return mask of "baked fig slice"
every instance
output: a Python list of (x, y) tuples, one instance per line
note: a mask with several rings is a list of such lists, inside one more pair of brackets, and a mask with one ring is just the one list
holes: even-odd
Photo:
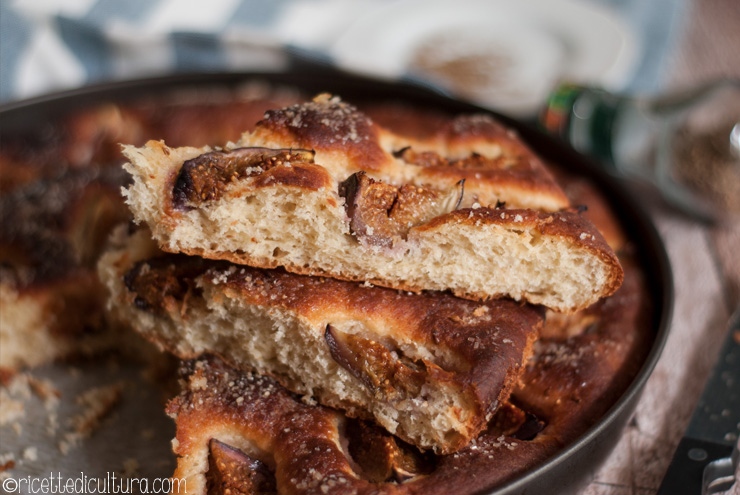
[(420, 475), (427, 474), (434, 469), (434, 456), (428, 452), (423, 452), (407, 443), (388, 433), (373, 423), (365, 421), (348, 420), (344, 432), (348, 440), (348, 450), (352, 458), (360, 468), (362, 477), (373, 483), (392, 482), (402, 483)]
[(413, 227), (424, 224), (434, 218), (457, 209), (462, 201), (464, 190), (464, 180), (458, 181), (454, 187), (446, 191), (424, 186), (406, 184), (399, 187), (369, 177), (366, 173), (361, 171), (352, 175), (340, 185), (340, 193), (345, 199), (345, 206), (350, 222), (350, 229), (362, 243), (371, 245), (389, 247), (397, 240), (405, 239), (409, 230)]
[(276, 482), (274, 474), (265, 463), (248, 455), (240, 450), (216, 439), (211, 439), (209, 443), (208, 469), (206, 473), (207, 485), (207, 494), (262, 495), (277, 494)]
[(274, 167), (288, 163), (313, 163), (314, 152), (309, 150), (295, 149), (275, 149), (259, 147), (245, 147), (226, 151), (213, 151), (202, 154), (192, 159), (185, 161), (177, 177), (173, 190), (173, 200), (176, 207), (182, 209), (189, 209), (204, 202), (218, 200), (223, 194), (228, 184), (248, 177), (260, 174)]
[(421, 362), (413, 362), (378, 342), (357, 335), (338, 332), (332, 325), (327, 325), (325, 336), (331, 355), (337, 363), (361, 381), (373, 392), (388, 397), (409, 395), (414, 396), (419, 395), (427, 374), (427, 363)]

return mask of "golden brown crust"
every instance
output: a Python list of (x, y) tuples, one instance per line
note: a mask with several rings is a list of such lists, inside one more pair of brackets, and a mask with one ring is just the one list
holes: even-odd
[(357, 108), (330, 95), (320, 95), (312, 101), (269, 112), (252, 133), (245, 133), (239, 143), (254, 146), (263, 141), (273, 146), (282, 143), (285, 147), (315, 149), (321, 163), (340, 181), (359, 171), (365, 171), (373, 177), (396, 185), (410, 181), (417, 185), (429, 185), (444, 189), (462, 180), (468, 183), (468, 205), (478, 202), (485, 207), (506, 200), (513, 206), (537, 207), (552, 211), (567, 207), (569, 201), (546, 166), (519, 138), (516, 133), (487, 115), (480, 114), (456, 116), (442, 121), (432, 135), (421, 139), (407, 138), (379, 126)]
[(576, 177), (560, 172), (558, 179), (573, 205), (577, 205), (582, 215), (592, 223), (601, 233), (608, 244), (616, 252), (622, 249), (628, 241), (624, 228), (615, 216), (607, 199), (592, 182), (583, 177)]
[[(323, 94), (312, 102), (266, 112), (265, 119), (259, 122), (254, 137), (264, 139), (290, 143), (294, 146), (347, 155), (346, 175), (363, 170), (381, 177), (392, 176), (398, 163), (391, 159), (390, 152), (404, 163), (420, 167), (416, 184), (442, 184), (450, 186), (461, 180), (466, 180), (471, 191), (486, 191), (486, 195), (471, 194), (470, 203), (480, 200), (486, 206), (492, 197), (500, 197), (507, 189), (518, 190), (521, 195), (550, 195), (551, 208), (562, 208), (568, 206), (568, 200), (542, 162), (519, 138), (515, 132), (488, 116), (480, 115), (458, 116), (443, 122), (432, 136), (417, 140), (398, 140), (353, 106)], [(381, 144), (385, 141), (392, 142), (384, 148)], [(486, 154), (474, 152), (478, 149), (484, 150)]]
[[(450, 181), (464, 179), (472, 191), (487, 191), (490, 196), (508, 188), (519, 191), (522, 196), (548, 195), (553, 198), (553, 205), (558, 204), (560, 209), (568, 206), (568, 200), (550, 172), (539, 157), (523, 143), (516, 132), (489, 117), (481, 115), (465, 115), (455, 117), (441, 127), (432, 139), (422, 140), (422, 149), (429, 150), (417, 155), (411, 147), (401, 157), (406, 161), (424, 166), (420, 174), (426, 181), (433, 182), (446, 179)], [(469, 153), (471, 149), (489, 150), (487, 154)], [(407, 160), (407, 155), (416, 156), (417, 160)]]
[(377, 170), (387, 163), (389, 154), (380, 147), (378, 141), (379, 129), (366, 115), (360, 112), (353, 106), (339, 100), (327, 105), (326, 97), (313, 101), (266, 112), (264, 119), (258, 123), (256, 133), (273, 134), (299, 148), (312, 149), (330, 153), (335, 152), (347, 155), (350, 166), (356, 170)]
[[(346, 433), (359, 428), (342, 426), (346, 420), (331, 410), (303, 404), (266, 379), (242, 374), (218, 361), (210, 358), (189, 365), (183, 394), (171, 403), (169, 411), (176, 418), (178, 467), (175, 477), (189, 476), (187, 485), (197, 487), (201, 474), (195, 466), (197, 456), (205, 454), (209, 440), (213, 437), (233, 446), (261, 446), (264, 462), (272, 466), (282, 494), (304, 494), (326, 489), (328, 493), (378, 493), (470, 494), (490, 489), (541, 463), (574, 440), (592, 425), (608, 410), (637, 372), (648, 347), (650, 312), (646, 299), (647, 291), (639, 268), (632, 259), (623, 258), (627, 274), (624, 285), (615, 295), (584, 312), (570, 316), (569, 326), (582, 329), (573, 333), (545, 329), (545, 336), (536, 344), (537, 350), (509, 403), (499, 409), (486, 430), (467, 447), (454, 454), (413, 459), (411, 472), (398, 477), (400, 462), (393, 461), (403, 450), (370, 433)], [(296, 445), (321, 445), (324, 455), (314, 458), (292, 453)], [(370, 464), (361, 451), (368, 445), (377, 445), (385, 457)], [(252, 389), (245, 393), (240, 387), (247, 382)], [(230, 388), (227, 383), (241, 384)]]

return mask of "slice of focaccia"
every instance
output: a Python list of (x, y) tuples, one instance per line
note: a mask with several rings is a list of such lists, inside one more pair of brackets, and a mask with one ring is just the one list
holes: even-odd
[(595, 227), (568, 206), (568, 201), (543, 164), (516, 136), (486, 115), (457, 117), (441, 127), (436, 136), (420, 140), (404, 139), (379, 127), (352, 106), (323, 94), (311, 102), (267, 113), (253, 132), (244, 134), (240, 141), (223, 149), (199, 148), (168, 148), (164, 143), (150, 141), (144, 148), (123, 147), (134, 182), (124, 193), (137, 221), (146, 223), (162, 249), (265, 268), (283, 267), (290, 272), (359, 281), (411, 291), (450, 290), (460, 297), (482, 300), (502, 296), (547, 306), (561, 312), (572, 312), (616, 291), (623, 277), (618, 260)]
[(174, 449), (179, 459), (174, 477), (180, 484), (178, 493), (199, 494), (259, 493), (302, 494), (322, 493), (460, 495), (488, 493), (503, 483), (525, 473), (576, 440), (608, 411), (633, 379), (650, 347), (652, 318), (649, 291), (637, 262), (629, 256), (622, 258), (626, 281), (616, 294), (575, 315), (550, 314), (535, 346), (535, 351), (508, 403), (502, 404), (483, 432), (465, 447), (451, 455), (422, 454), (416, 448), (367, 423), (350, 419), (335, 410), (302, 402), (271, 379), (236, 369), (209, 355), (183, 365), (182, 393), (168, 405), (168, 413), (175, 419), (177, 431)]
[(114, 345), (115, 333), (108, 328), (105, 321), (105, 294), (94, 267), (112, 226), (128, 219), (129, 213), (118, 192), (126, 174), (113, 167), (89, 167), (70, 171), (62, 176), (38, 179), (0, 195), (0, 369), (13, 370), (45, 364), (58, 359), (79, 355), (89, 355)]
[(310, 395), (323, 404), (345, 410), (350, 416), (372, 419), (401, 438), (420, 447), (446, 453), (458, 450), (475, 437), (515, 386), (543, 321), (544, 309), (504, 299), (476, 302), (439, 292), (415, 294), (334, 279), (296, 275), (280, 270), (263, 270), (189, 256), (158, 253), (147, 232), (141, 230), (102, 257), (99, 270), (112, 294), (111, 307), (140, 333), (182, 359), (190, 359), (205, 353), (217, 354), (236, 367), (269, 374), (295, 393)]
[(422, 452), (370, 423), (349, 419), (334, 409), (303, 403), (270, 378), (230, 367), (220, 359), (209, 356), (182, 364), (182, 393), (168, 404), (167, 412), (175, 420), (177, 428), (174, 450), (178, 457), (177, 469), (173, 475), (173, 493), (204, 495), (274, 493), (283, 495), (336, 494), (381, 495), (426, 494), (431, 495), (480, 493), (547, 457), (561, 447), (556, 439), (544, 434), (532, 440), (533, 425), (538, 421), (533, 416), (510, 404), (503, 406), (487, 430), (469, 446), (454, 455), (439, 456)]

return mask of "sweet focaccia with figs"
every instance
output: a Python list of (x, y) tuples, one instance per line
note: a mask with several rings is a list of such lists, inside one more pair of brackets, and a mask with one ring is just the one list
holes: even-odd
[(283, 267), (289, 272), (363, 282), (408, 291), (450, 291), (460, 297), (477, 300), (506, 297), (568, 313), (582, 309), (615, 292), (624, 277), (619, 261), (598, 230), (572, 206), (545, 166), (514, 133), (486, 115), (471, 115), (448, 119), (430, 138), (410, 139), (380, 127), (359, 110), (335, 97), (320, 95), (312, 101), (267, 112), (253, 131), (244, 133), (238, 141), (219, 148), (170, 148), (163, 142), (151, 141), (143, 147), (124, 146), (133, 183), (124, 193), (137, 222), (146, 223), (163, 250), (265, 268)]

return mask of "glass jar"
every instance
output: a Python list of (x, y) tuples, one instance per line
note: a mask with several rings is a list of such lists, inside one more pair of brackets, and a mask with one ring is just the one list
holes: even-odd
[(570, 143), (576, 150), (594, 157), (613, 173), (654, 184), (667, 201), (695, 217), (714, 221), (740, 218), (740, 92), (740, 80), (723, 79), (675, 93), (646, 98), (614, 94), (598, 88), (563, 83), (550, 96), (540, 116), (540, 123), (549, 131)]

